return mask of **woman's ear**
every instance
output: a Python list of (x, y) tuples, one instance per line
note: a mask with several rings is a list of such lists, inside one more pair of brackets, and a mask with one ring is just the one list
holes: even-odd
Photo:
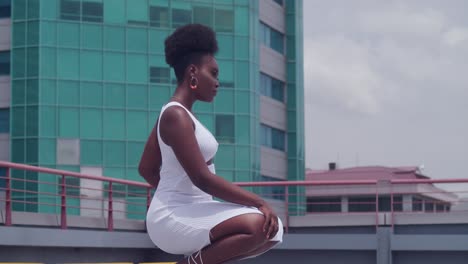
[(189, 73), (190, 75), (194, 75), (197, 74), (198, 71), (197, 67), (193, 64), (192, 63), (189, 67)]

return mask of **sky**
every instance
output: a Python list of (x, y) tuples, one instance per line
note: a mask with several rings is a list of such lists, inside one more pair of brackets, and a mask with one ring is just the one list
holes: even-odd
[(468, 15), (468, 0), (410, 0), (303, 0), (304, 22), (304, 59), (306, 167), (314, 169), (326, 169), (329, 162), (337, 162), (339, 168), (376, 165), (385, 166), (423, 166), (423, 173), (432, 178), (468, 178)]

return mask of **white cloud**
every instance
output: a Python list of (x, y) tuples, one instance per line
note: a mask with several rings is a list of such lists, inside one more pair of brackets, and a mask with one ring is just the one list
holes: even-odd
[[(369, 114), (374, 114), (380, 111), (380, 104), (376, 95), (376, 91), (383, 88), (385, 82), (376, 70), (370, 64), (370, 59), (371, 55), (365, 46), (342, 36), (331, 36), (333, 37), (315, 38), (306, 40), (305, 47), (305, 65), (306, 87), (310, 88), (309, 92), (314, 93), (314, 97), (309, 99), (315, 102), (321, 102), (344, 108), (348, 110)], [(317, 94), (320, 98), (314, 98)]]
[(363, 30), (371, 33), (386, 34), (406, 34), (412, 36), (432, 36), (439, 35), (442, 31), (446, 23), (444, 15), (440, 12), (430, 8), (422, 9), (413, 9), (405, 4), (400, 3), (396, 5), (391, 4), (385, 8), (377, 9), (370, 12), (363, 13), (358, 16), (359, 20), (358, 24)]
[(459, 27), (455, 27), (444, 33), (443, 39), (444, 43), (445, 43), (450, 46), (455, 46), (459, 45), (468, 40), (468, 30), (467, 28)]

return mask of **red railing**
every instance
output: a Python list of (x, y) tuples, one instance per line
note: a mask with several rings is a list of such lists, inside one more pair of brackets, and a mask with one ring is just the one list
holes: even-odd
[[(395, 180), (387, 181), (365, 180), (339, 181), (288, 181), (266, 182), (236, 182), (239, 186), (253, 189), (264, 197), (275, 206), (281, 207), (278, 214), (283, 218), (286, 231), (291, 227), (290, 217), (296, 220), (300, 217), (310, 218), (310, 222), (304, 225), (313, 225), (317, 217), (327, 217), (334, 221), (340, 221), (346, 225), (346, 217), (359, 216), (373, 217), (376, 227), (382, 224), (382, 214), (390, 214), (390, 221), (383, 224), (393, 226), (397, 218), (403, 215), (429, 213), (431, 207), (433, 213), (451, 213), (454, 204), (468, 203), (468, 199), (463, 200), (457, 195), (463, 195), (468, 192), (468, 179), (421, 179), (419, 180)], [(138, 214), (143, 220), (150, 203), (153, 189), (145, 183), (100, 176), (89, 175), (73, 172), (33, 166), (0, 161), (0, 167), (7, 167), (6, 176), (0, 176), (5, 182), (5, 187), (0, 189), (5, 191), (5, 198), (0, 200), (5, 206), (5, 226), (14, 224), (12, 211), (14, 203), (36, 204), (40, 205), (55, 206), (60, 208), (60, 225), (62, 229), (67, 229), (67, 209), (94, 210), (102, 210), (107, 217), (107, 228), (110, 232), (114, 229), (115, 213), (120, 212)], [(12, 175), (12, 170), (49, 174), (59, 178), (53, 183), (41, 180), (21, 179)], [(12, 185), (13, 181), (22, 181), (28, 183), (55, 185), (60, 188), (58, 192), (47, 192), (17, 188)], [(55, 204), (15, 199), (15, 193), (43, 195), (51, 195), (60, 199), (60, 204)], [(95, 180), (107, 184), (108, 189), (72, 185), (67, 183), (68, 178)], [(107, 204), (107, 208), (92, 208), (67, 204), (68, 200), (77, 198), (88, 200), (97, 200)], [(102, 191), (107, 194), (107, 198), (97, 197), (84, 197), (80, 194), (73, 194), (67, 193), (72, 189), (95, 191)], [(127, 205), (145, 208), (134, 212), (118, 210), (114, 207), (116, 203), (123, 203)], [(459, 187), (463, 184), (467, 184), (462, 191), (451, 191), (435, 186), (440, 184), (454, 184)], [(120, 190), (117, 185), (123, 186), (127, 189), (133, 188), (144, 190), (134, 193)], [(137, 197), (137, 202), (128, 199), (121, 199), (116, 202), (116, 197)], [(439, 206), (446, 208), (440, 212)], [(414, 197), (419, 197), (416, 202)], [(456, 212), (465, 211), (461, 209)]]
[[(13, 193), (45, 194), (46, 195), (60, 197), (60, 224), (62, 229), (67, 229), (67, 208), (73, 208), (93, 210), (100, 210), (100, 209), (85, 207), (67, 205), (67, 198), (82, 198), (84, 197), (73, 195), (67, 195), (67, 190), (71, 188), (76, 189), (84, 189), (94, 191), (102, 191), (101, 188), (80, 187), (67, 184), (66, 181), (67, 177), (72, 177), (80, 179), (88, 179), (106, 183), (108, 184), (107, 195), (107, 201), (108, 205), (107, 212), (107, 229), (112, 232), (114, 225), (114, 211), (113, 206), (115, 201), (114, 196), (115, 193), (137, 196), (141, 196), (145, 201), (144, 207), (147, 209), (151, 200), (151, 191), (152, 187), (148, 184), (139, 182), (100, 176), (90, 175), (67, 171), (27, 165), (8, 162), (0, 161), (0, 167), (6, 168), (6, 175), (0, 178), (5, 180), (5, 188), (0, 188), (5, 190), (5, 225), (8, 226), (12, 225), (12, 207), (13, 203), (20, 203), (53, 206), (59, 206), (54, 204), (39, 202), (32, 202), (13, 199)], [(11, 169), (17, 170), (48, 174), (53, 175), (57, 177), (61, 177), (59, 184), (37, 180), (33, 180), (17, 178), (12, 178)], [(13, 188), (13, 181), (34, 183), (48, 185), (57, 185), (61, 188), (59, 193), (46, 192), (42, 192), (31, 190)], [(120, 184), (126, 186), (132, 186), (144, 189), (147, 194), (143, 196), (137, 193), (117, 191), (113, 191), (113, 184)], [(84, 198), (90, 200), (98, 200), (106, 202), (105, 198)], [(133, 204), (128, 201), (123, 201), (127, 204)], [(139, 212), (144, 215), (146, 212)], [(143, 205), (136, 203), (132, 203), (138, 205)]]

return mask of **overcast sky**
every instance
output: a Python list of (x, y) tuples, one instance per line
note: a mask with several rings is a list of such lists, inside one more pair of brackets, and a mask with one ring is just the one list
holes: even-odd
[(468, 1), (464, 0), (326, 0), (304, 0), (304, 67), (306, 123), (306, 168), (325, 169), (329, 161), (337, 161), (340, 168), (367, 165), (400, 166), (425, 165), (423, 173), (432, 178), (457, 178), (468, 177), (468, 18)]

